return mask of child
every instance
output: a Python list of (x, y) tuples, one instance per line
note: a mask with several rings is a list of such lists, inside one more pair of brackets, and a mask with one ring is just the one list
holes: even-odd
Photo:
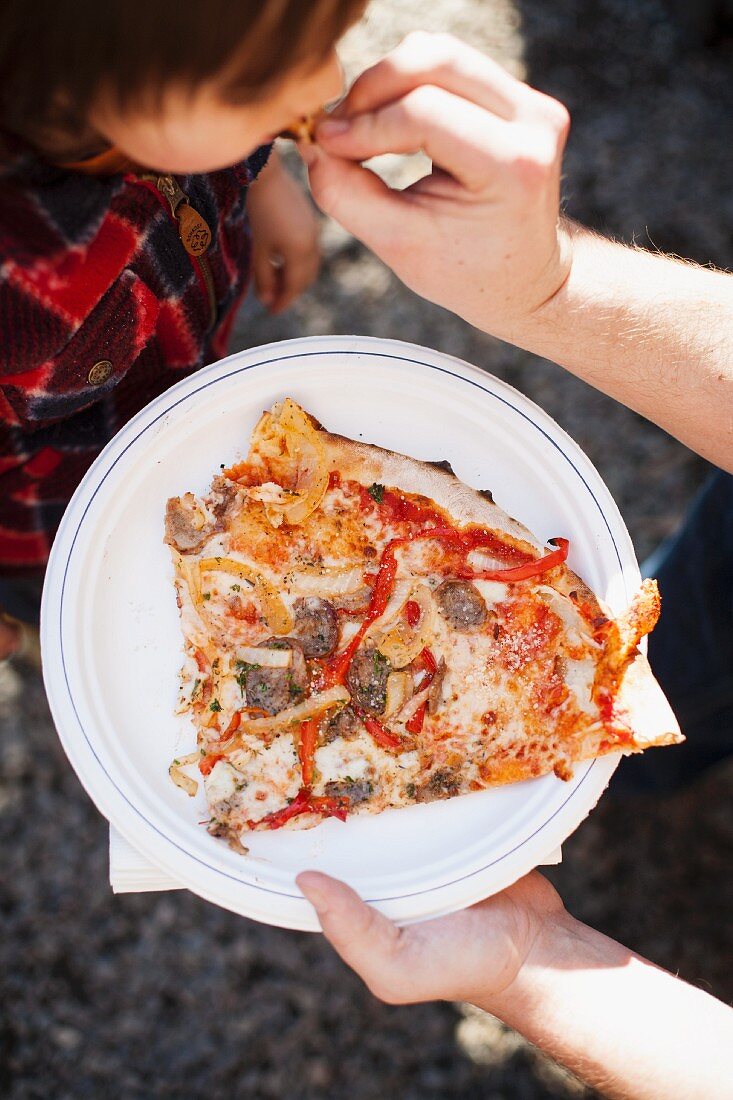
[(183, 8), (172, 0), (113, 0), (27, 5), (24, 0), (5, 0), (0, 53), (0, 612), (0, 660), (33, 644), (33, 632), (23, 625), (37, 619), (42, 575), (56, 528), (71, 494), (96, 455), (127, 419), (178, 379), (225, 353), (233, 319), (252, 274), (261, 301), (273, 311), (281, 310), (316, 276), (318, 261), (315, 221), (309, 204), (271, 151), (272, 137), (298, 117), (316, 110), (342, 90), (333, 44), (363, 8), (363, 0), (213, 0)]

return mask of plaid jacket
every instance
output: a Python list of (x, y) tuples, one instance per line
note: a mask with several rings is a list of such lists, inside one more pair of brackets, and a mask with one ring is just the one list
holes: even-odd
[(89, 465), (115, 432), (142, 406), (186, 374), (225, 354), (233, 316), (249, 282), (250, 240), (245, 207), (247, 187), (265, 163), (270, 149), (266, 145), (235, 167), (207, 174), (175, 177), (191, 207), (204, 217), (213, 235), (203, 265), (185, 249), (171, 207), (154, 182), (131, 173), (102, 178), (65, 171), (25, 155), (16, 157), (0, 170), (0, 574), (36, 572), (43, 567), (66, 504)]

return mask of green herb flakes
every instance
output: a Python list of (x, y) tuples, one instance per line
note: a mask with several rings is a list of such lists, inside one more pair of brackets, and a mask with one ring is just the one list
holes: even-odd
[(240, 692), (243, 698), (246, 688), (246, 677), (248, 672), (258, 668), (261, 666), (238, 660), (235, 663), (237, 669), (239, 670), (235, 678), (240, 688)]
[(375, 650), (373, 656), (373, 667), (375, 676), (379, 677), (384, 666), (388, 664), (388, 660), (379, 650)]

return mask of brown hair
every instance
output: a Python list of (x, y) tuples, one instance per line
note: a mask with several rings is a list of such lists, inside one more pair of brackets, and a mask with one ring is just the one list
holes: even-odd
[(37, 144), (43, 134), (59, 130), (70, 135), (85, 133), (89, 108), (102, 88), (121, 110), (152, 101), (169, 84), (193, 87), (214, 77), (222, 81), (222, 96), (232, 103), (256, 99), (294, 67), (322, 62), (345, 29), (362, 13), (366, 0), (0, 0), (0, 129)]

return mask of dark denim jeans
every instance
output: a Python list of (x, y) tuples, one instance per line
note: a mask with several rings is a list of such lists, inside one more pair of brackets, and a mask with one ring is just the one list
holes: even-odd
[(38, 625), (40, 618), (40, 607), (43, 582), (43, 576), (25, 577), (12, 577), (0, 575), (0, 611), (6, 612), (22, 622)]
[(611, 788), (619, 792), (669, 792), (689, 783), (705, 769), (733, 753), (733, 476), (719, 471), (712, 475), (692, 504), (679, 531), (657, 550), (644, 571), (657, 577), (662, 598), (661, 618), (649, 641), (649, 659), (654, 672), (672, 706), (687, 740), (683, 744), (623, 760), (613, 779)]

